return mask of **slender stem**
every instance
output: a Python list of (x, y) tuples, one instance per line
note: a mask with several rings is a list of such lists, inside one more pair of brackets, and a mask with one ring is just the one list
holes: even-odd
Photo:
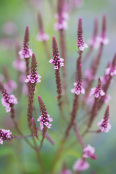
[(85, 146), (85, 144), (79, 131), (78, 127), (76, 123), (74, 123), (74, 130), (76, 134), (77, 138), (79, 142), (83, 149)]
[(23, 136), (25, 141), (34, 149), (34, 146), (28, 141), (27, 137), (25, 137), (19, 128), (15, 120), (13, 118), (12, 120), (17, 131), (21, 136)]

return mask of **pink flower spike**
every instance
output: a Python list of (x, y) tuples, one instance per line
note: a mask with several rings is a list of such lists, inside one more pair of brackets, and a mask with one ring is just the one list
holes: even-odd
[(74, 83), (74, 87), (75, 88), (71, 89), (71, 93), (75, 93), (77, 95), (82, 94), (80, 93), (85, 94), (85, 89), (83, 88), (82, 81), (82, 72), (81, 65), (82, 64), (78, 65), (77, 79), (77, 82)]
[(90, 95), (94, 95), (96, 99), (97, 98), (101, 98), (100, 97), (105, 95), (105, 93), (102, 89), (101, 80), (99, 77), (98, 82), (98, 86), (97, 84), (96, 88), (92, 88), (90, 92)]
[(13, 133), (9, 131), (11, 130), (0, 129), (0, 144), (3, 144), (3, 141), (7, 140), (11, 140), (12, 138), (11, 134)]
[(103, 15), (102, 22), (102, 29), (101, 36), (96, 39), (98, 39), (98, 43), (99, 42), (102, 44), (107, 45), (109, 42), (108, 38), (106, 36), (106, 15)]
[(30, 58), (32, 55), (32, 51), (33, 50), (29, 49), (29, 28), (30, 27), (26, 26), (25, 34), (24, 37), (23, 48), (20, 52), (19, 50), (19, 53), (21, 59), (27, 58)]
[(107, 106), (104, 116), (104, 117), (100, 122), (99, 121), (97, 125), (100, 126), (101, 133), (102, 132), (108, 133), (111, 128), (111, 124), (109, 122), (109, 106)]
[(81, 158), (83, 159), (78, 159), (73, 166), (73, 170), (76, 171), (83, 171), (88, 169), (90, 165), (89, 166), (89, 162), (88, 164), (85, 159)]
[(94, 30), (93, 35), (91, 40), (89, 40), (89, 45), (93, 48), (97, 49), (99, 47), (100, 43), (97, 38), (98, 30), (98, 22), (97, 18), (95, 18), (94, 23)]
[(87, 146), (83, 149), (84, 153), (83, 154), (83, 158), (90, 158), (94, 160), (98, 159), (96, 158), (98, 157), (94, 154), (95, 150), (95, 148), (93, 148), (93, 147), (89, 145)]
[(37, 120), (39, 123), (40, 121), (40, 127), (41, 131), (44, 127), (44, 126), (48, 128), (52, 127), (50, 126), (52, 125), (48, 122), (52, 122), (53, 120), (53, 119), (49, 117), (51, 116), (47, 114), (47, 110), (45, 105), (40, 96), (38, 96), (39, 105), (41, 113), (41, 117), (40, 115), (38, 119)]
[(37, 40), (41, 42), (45, 42), (45, 41), (49, 40), (49, 35), (44, 32), (43, 23), (42, 18), (40, 13), (38, 13), (38, 20), (39, 28), (39, 32), (37, 36)]
[(82, 23), (82, 18), (79, 18), (78, 22), (78, 26), (77, 37), (77, 45), (80, 51), (84, 51), (85, 50), (83, 49), (88, 47), (88, 45), (84, 43), (83, 36)]
[(53, 55), (53, 59), (50, 59), (49, 63), (52, 63), (54, 65), (54, 69), (58, 69), (63, 66), (64, 66), (64, 62), (63, 64), (64, 59), (59, 57), (59, 55), (58, 46), (54, 35), (53, 37), (52, 45)]
[(60, 30), (67, 30), (68, 26), (67, 21), (69, 18), (67, 11), (66, 12), (64, 1), (60, 0), (58, 0), (58, 14), (55, 15), (55, 16), (57, 20), (57, 21), (54, 25), (54, 29), (55, 31)]
[(42, 77), (39, 75), (37, 75), (37, 62), (34, 52), (32, 55), (31, 68), (30, 75), (28, 75), (25, 81), (27, 83), (37, 84), (35, 83), (38, 82), (38, 83), (41, 82), (40, 78)]

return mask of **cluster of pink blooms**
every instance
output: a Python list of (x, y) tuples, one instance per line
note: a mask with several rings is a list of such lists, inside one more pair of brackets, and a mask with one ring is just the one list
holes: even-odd
[(109, 66), (107, 69), (106, 67), (105, 74), (105, 75), (116, 76), (116, 68), (111, 67), (111, 69)]
[(3, 106), (5, 107), (6, 111), (6, 112), (10, 112), (11, 110), (11, 105), (17, 104), (18, 103), (17, 99), (13, 94), (11, 95), (5, 94), (7, 95), (3, 96), (3, 98), (1, 100)]
[(60, 67), (61, 65), (61, 67), (64, 66), (64, 62), (63, 64), (64, 59), (59, 57), (57, 57), (57, 60), (53, 58), (52, 60), (51, 58), (49, 62), (53, 64), (54, 64), (54, 69), (59, 69)]
[(33, 50), (29, 49), (29, 28), (30, 27), (26, 26), (25, 36), (24, 37), (23, 48), (20, 52), (19, 50), (19, 54), (21, 59), (30, 58), (32, 55), (32, 51)]
[(83, 49), (88, 47), (88, 45), (84, 43), (83, 37), (82, 24), (82, 18), (79, 18), (78, 25), (77, 38), (77, 45), (80, 51), (84, 51), (85, 50)]
[(19, 50), (19, 54), (21, 59), (28, 58), (32, 56), (32, 50), (30, 49), (24, 49), (20, 51)]
[(76, 82), (74, 84), (75, 87), (72, 89), (71, 88), (71, 93), (75, 93), (75, 94), (79, 95), (80, 93), (85, 94), (85, 90), (82, 85), (82, 83)]
[(83, 171), (88, 169), (90, 165), (89, 164), (84, 158), (81, 158), (77, 160), (73, 166), (73, 170), (76, 171)]
[(53, 38), (53, 46), (52, 44), (53, 52), (53, 59), (50, 59), (50, 61), (48, 61), (54, 65), (54, 69), (58, 69), (63, 66), (64, 66), (64, 62), (63, 64), (64, 59), (59, 57), (59, 53), (57, 43), (54, 35)]
[(33, 83), (39, 82), (38, 83), (42, 81), (40, 80), (41, 76), (36, 74), (30, 74), (32, 75), (28, 75), (26, 80), (25, 81), (26, 83), (30, 83), (28, 82)]
[(47, 110), (44, 103), (41, 98), (42, 97), (38, 96), (39, 105), (41, 113), (41, 117), (40, 115), (38, 119), (37, 120), (39, 123), (40, 121), (40, 129), (42, 130), (44, 127), (45, 125), (48, 129), (49, 127), (50, 129), (51, 125), (52, 124), (48, 123), (53, 121), (53, 119), (49, 117), (51, 116), (47, 114)]
[(43, 42), (49, 40), (49, 35), (48, 34), (43, 32), (39, 32), (37, 36), (37, 40)]
[(53, 120), (54, 119), (50, 118), (50, 115), (46, 114), (44, 114), (40, 116), (39, 117), (37, 120), (39, 123), (40, 121), (40, 129), (42, 130), (44, 127), (44, 125), (48, 128), (52, 127), (50, 126), (52, 125), (48, 122), (52, 122)]
[(67, 21), (69, 18), (68, 13), (66, 12), (62, 12), (61, 16), (58, 14), (55, 15), (56, 19), (57, 19), (57, 23), (54, 24), (54, 30), (58, 31), (56, 30), (62, 30), (60, 29), (66, 30), (68, 27)]
[(21, 72), (25, 72), (26, 68), (26, 66), (25, 62), (20, 59), (18, 59), (14, 61), (13, 64), (12, 64), (14, 68)]
[(82, 79), (82, 73), (81, 64), (78, 65), (77, 79), (77, 80), (74, 84), (74, 89), (71, 89), (71, 93), (75, 93), (77, 95), (81, 94), (79, 93), (85, 94), (85, 89), (83, 88)]
[(89, 164), (86, 160), (86, 158), (89, 158), (93, 160), (97, 159), (97, 157), (94, 152), (95, 152), (95, 149), (91, 146), (89, 145), (83, 148), (83, 153), (82, 158), (77, 160), (74, 165), (73, 168), (74, 171), (80, 171), (87, 170), (88, 169), (90, 165)]
[(108, 133), (111, 128), (111, 125), (109, 121), (109, 117), (106, 121), (104, 118), (99, 122), (98, 123), (97, 125), (100, 126), (101, 133), (102, 132)]
[(0, 144), (3, 144), (3, 141), (7, 140), (11, 140), (12, 136), (11, 138), (12, 131), (11, 133), (10, 130), (0, 129)]
[[(96, 99), (97, 98), (101, 98), (100, 97), (105, 95), (105, 93), (102, 89), (100, 77), (99, 80), (97, 81), (99, 81), (97, 86), (95, 87), (97, 88), (92, 88), (90, 92), (90, 95), (94, 95)], [(100, 83), (100, 84), (99, 85), (99, 83)]]
[(95, 160), (97, 157), (94, 152), (95, 152), (95, 148), (93, 148), (93, 147), (89, 145), (87, 146), (83, 149), (84, 153), (83, 154), (83, 158), (89, 158)]

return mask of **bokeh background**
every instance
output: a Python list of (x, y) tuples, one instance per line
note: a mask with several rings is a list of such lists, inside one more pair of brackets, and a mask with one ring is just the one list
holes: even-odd
[[(2, 66), (6, 65), (10, 78), (16, 81), (17, 75), (16, 70), (11, 66), (16, 57), (16, 50), (15, 45), (18, 41), (22, 47), (24, 33), (26, 25), (28, 25), (30, 30), (30, 47), (36, 55), (38, 63), (38, 72), (42, 77), (42, 82), (38, 86), (36, 90), (35, 100), (34, 103), (39, 115), (39, 109), (37, 99), (38, 94), (42, 97), (45, 102), (49, 114), (53, 117), (54, 121), (50, 133), (56, 144), (56, 146), (52, 146), (49, 142), (46, 141), (42, 150), (42, 157), (46, 170), (49, 172), (57, 146), (58, 138), (62, 135), (59, 131), (59, 114), (56, 97), (56, 91), (53, 67), (48, 62), (42, 43), (38, 42), (36, 38), (38, 30), (37, 14), (39, 10), (42, 14), (45, 30), (50, 36), (48, 43), (52, 58), (52, 36), (55, 35), (59, 43), (58, 33), (53, 28), (55, 21), (54, 15), (56, 8), (56, 0), (0, 0), (0, 74), (2, 74)], [(85, 43), (90, 38), (93, 30), (93, 23), (94, 17), (98, 17), (99, 23), (99, 32), (101, 28), (102, 15), (106, 13), (107, 19), (107, 35), (110, 41), (108, 45), (105, 47), (100, 67), (97, 75), (102, 76), (105, 68), (108, 61), (112, 59), (116, 51), (116, 0), (84, 0), (83, 6), (79, 8), (75, 8), (70, 14), (70, 18), (68, 22), (69, 26), (66, 32), (67, 53), (68, 59), (67, 63), (68, 77), (68, 90), (71, 106), (73, 98), (71, 93), (70, 95), (70, 90), (74, 81), (75, 64), (77, 56), (76, 35), (78, 18), (83, 17), (83, 23), (84, 37)], [(82, 173), (89, 174), (95, 171), (99, 174), (115, 174), (116, 170), (116, 84), (115, 79), (109, 91), (112, 98), (110, 102), (110, 119), (112, 127), (111, 131), (107, 134), (99, 134), (101, 135), (92, 134), (86, 135), (85, 142), (90, 144), (95, 147), (98, 158), (96, 161), (88, 160), (91, 166), (88, 170)], [(4, 145), (0, 145), (0, 174), (40, 174), (35, 154), (31, 148), (21, 139), (15, 140), (10, 143), (5, 142)], [(27, 105), (27, 98), (23, 95), (20, 100), (20, 102), (16, 108), (18, 113), (18, 117), (17, 119), (24, 134), (28, 134), (27, 119), (26, 115)], [(67, 161), (67, 168), (71, 169), (75, 161), (80, 156), (81, 152), (80, 146), (78, 144), (75, 149), (71, 149), (63, 158)], [(0, 128), (11, 129), (14, 134), (16, 134), (9, 116), (5, 111), (0, 102)], [(101, 111), (100, 111), (96, 122), (103, 117), (104, 111), (106, 106), (104, 106)], [(88, 65), (83, 65), (83, 73), (84, 73)], [(13, 26), (13, 33), (12, 28), (10, 29), (9, 25)], [(58, 164), (58, 171), (61, 166)], [(95, 124), (94, 123), (96, 129), (96, 123)]]

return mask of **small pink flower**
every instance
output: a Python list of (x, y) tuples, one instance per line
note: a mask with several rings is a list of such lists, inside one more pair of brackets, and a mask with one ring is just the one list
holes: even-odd
[(73, 166), (73, 170), (76, 171), (83, 171), (88, 169), (90, 165), (89, 166), (89, 162), (88, 164), (85, 159), (78, 159)]
[[(54, 29), (55, 31), (63, 29), (63, 30), (67, 30), (68, 29), (68, 25), (67, 21), (69, 18), (69, 16), (67, 12), (62, 12), (61, 16), (58, 15), (60, 14), (56, 14), (55, 16), (57, 20), (57, 21), (54, 25)], [(61, 20), (60, 21), (60, 19), (61, 19)]]
[(101, 133), (102, 132), (108, 133), (111, 128), (111, 123), (110, 125), (109, 120), (108, 118), (107, 123), (103, 118), (100, 122), (99, 121), (97, 125), (100, 126)]
[(40, 129), (42, 130), (44, 128), (44, 124), (47, 128), (49, 128), (51, 127), (51, 125), (52, 124), (48, 123), (53, 121), (53, 119), (49, 117), (51, 116), (47, 114), (45, 118), (43, 115), (39, 116), (40, 117), (36, 120), (39, 122), (40, 122)]
[(105, 75), (116, 76), (116, 68), (112, 68), (108, 67), (110, 68), (106, 68), (105, 73)]
[(98, 86), (97, 84), (96, 88), (92, 88), (90, 92), (90, 95), (94, 95), (96, 99), (97, 98), (101, 98), (100, 97), (105, 95), (105, 93), (102, 89), (101, 80), (99, 77), (98, 82)]
[(20, 58), (22, 59), (32, 57), (32, 51), (33, 50), (29, 49), (28, 50), (25, 54), (24, 50), (19, 51)]
[(90, 158), (94, 160), (98, 157), (94, 154), (95, 150), (95, 148), (93, 148), (93, 147), (89, 145), (83, 149), (84, 153), (83, 154), (83, 158)]
[(7, 140), (11, 140), (12, 136), (11, 138), (12, 131), (11, 133), (10, 130), (0, 129), (0, 144), (3, 144), (3, 141)]
[(64, 62), (63, 64), (64, 60), (65, 59), (58, 57), (57, 56), (57, 60), (53, 59), (50, 59), (49, 63), (50, 63), (54, 64), (54, 69), (59, 69), (60, 65), (61, 67), (64, 66)]
[(75, 82), (74, 85), (75, 86), (72, 90), (71, 88), (71, 93), (75, 93), (75, 94), (79, 95), (80, 93), (85, 94), (85, 90), (82, 85), (81, 83)]
[(104, 96), (105, 94), (105, 93), (102, 89), (100, 90), (96, 90), (96, 88), (92, 88), (90, 92), (90, 95), (94, 95), (96, 97), (94, 98), (99, 98), (100, 96)]
[(61, 23), (58, 22), (54, 24), (54, 30), (57, 31), (63, 29), (63, 30), (67, 30), (68, 28), (68, 26), (67, 21), (63, 20), (62, 23)]
[(28, 82), (33, 83), (39, 82), (37, 83), (41, 82), (40, 78), (42, 77), (39, 75), (34, 74), (36, 75), (34, 76), (28, 75), (26, 80), (25, 81), (26, 83), (30, 83)]
[(109, 43), (109, 39), (105, 37), (104, 39), (101, 35), (101, 37), (97, 37), (97, 41), (95, 41), (99, 44), (103, 43), (101, 44), (106, 45)]
[(43, 33), (39, 33), (37, 36), (37, 40), (43, 42), (49, 40), (49, 35), (47, 34), (42, 32)]
[(97, 125), (101, 127), (100, 128), (101, 132), (107, 132), (105, 133), (109, 132), (110, 128), (111, 130), (111, 125), (109, 121), (109, 107), (108, 105), (105, 111), (104, 117), (100, 122), (99, 121)]
[(6, 108), (6, 112), (10, 112), (11, 111), (11, 107), (10, 104), (14, 104), (13, 105), (18, 103), (17, 99), (13, 94), (9, 96), (9, 98), (4, 97), (1, 99), (2, 105)]

